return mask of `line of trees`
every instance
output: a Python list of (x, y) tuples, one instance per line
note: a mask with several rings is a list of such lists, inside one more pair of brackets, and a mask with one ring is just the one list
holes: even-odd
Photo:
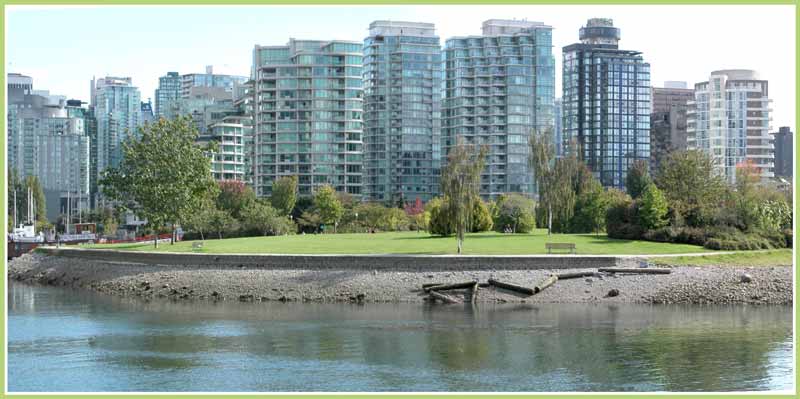
[[(556, 157), (550, 133), (533, 133), (530, 139), (530, 164), (540, 204), (523, 195), (510, 193), (500, 196), (495, 202), (484, 202), (480, 197), (480, 181), (488, 151), (487, 147), (459, 142), (451, 149), (441, 175), (441, 196), (423, 205), (421, 201), (394, 207), (376, 203), (363, 203), (328, 186), (319, 187), (311, 198), (298, 197), (297, 178), (291, 175), (274, 181), (270, 198), (258, 199), (250, 187), (239, 181), (214, 182), (210, 170), (210, 161), (203, 153), (208, 150), (195, 144), (198, 133), (188, 117), (171, 120), (163, 119), (143, 127), (138, 138), (130, 138), (123, 146), (124, 157), (118, 167), (109, 169), (100, 181), (104, 193), (120, 207), (130, 209), (148, 221), (151, 231), (175, 230), (178, 225), (199, 238), (308, 233), (366, 232), (415, 230), (456, 237), (458, 252), (462, 252), (466, 233), (492, 230), (511, 233), (528, 233), (538, 226), (547, 228), (548, 233), (608, 233), (610, 237), (693, 243), (713, 248), (730, 249), (786, 246), (791, 240), (791, 198), (761, 183), (757, 168), (747, 164), (738, 167), (736, 186), (729, 186), (715, 173), (711, 159), (699, 152), (687, 151), (670, 154), (655, 178), (650, 177), (646, 162), (636, 162), (629, 171), (626, 180), (627, 192), (603, 188), (588, 168), (579, 158), (576, 146), (568, 146), (565, 157)], [(112, 228), (116, 215), (97, 215)], [(12, 173), (11, 185), (18, 190), (24, 184)], [(44, 216), (43, 193), (37, 214)]]

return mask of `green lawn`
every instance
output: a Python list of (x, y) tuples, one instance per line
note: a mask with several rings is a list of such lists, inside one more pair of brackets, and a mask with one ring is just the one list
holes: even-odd
[[(454, 254), (456, 250), (456, 241), (454, 237), (441, 237), (415, 232), (402, 232), (400, 233), (302, 235), (270, 237), (255, 237), (214, 240), (205, 240), (203, 249), (197, 252), (210, 253), (269, 253), (292, 254)], [(538, 230), (531, 234), (512, 234), (488, 233), (468, 234), (464, 244), (464, 254), (507, 255), (530, 254), (546, 254), (545, 242), (576, 243), (577, 254), (666, 254), (712, 252), (699, 246), (611, 239), (603, 235), (597, 236), (590, 234), (556, 234), (548, 237), (545, 230)], [(89, 246), (93, 248), (111, 248), (138, 251), (153, 251), (153, 246), (152, 242), (140, 244), (100, 244)], [(184, 241), (173, 245), (160, 243), (158, 251), (179, 252), (192, 252), (192, 241)]]
[(656, 258), (650, 258), (654, 263), (662, 265), (683, 266), (740, 266), (744, 267), (755, 266), (767, 266), (792, 265), (792, 249), (781, 249), (779, 250), (748, 252), (740, 252), (732, 254), (707, 255), (699, 256), (687, 256)]

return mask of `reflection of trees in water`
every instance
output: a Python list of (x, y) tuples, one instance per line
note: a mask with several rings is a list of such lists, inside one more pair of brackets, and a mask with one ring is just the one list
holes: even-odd
[[(749, 389), (758, 386), (769, 378), (770, 352), (776, 349), (777, 343), (791, 338), (791, 327), (752, 330), (748, 329), (720, 331), (682, 329), (674, 330), (653, 330), (629, 337), (627, 345), (632, 357), (638, 358), (647, 364), (650, 373), (657, 374), (663, 385), (663, 389), (669, 391), (731, 391)], [(767, 385), (761, 389), (771, 389)]]

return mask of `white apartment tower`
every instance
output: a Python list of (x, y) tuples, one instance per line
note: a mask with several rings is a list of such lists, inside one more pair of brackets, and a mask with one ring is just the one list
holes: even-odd
[(690, 101), (687, 117), (687, 148), (704, 151), (711, 156), (718, 170), (730, 183), (734, 183), (736, 178), (736, 167), (747, 162), (751, 163), (760, 170), (763, 179), (773, 178), (774, 174), (774, 161), (773, 138), (770, 134), (770, 105), (771, 101), (768, 97), (768, 82), (761, 79), (754, 70), (720, 70), (712, 72), (708, 81), (695, 84), (695, 94), (694, 101)]

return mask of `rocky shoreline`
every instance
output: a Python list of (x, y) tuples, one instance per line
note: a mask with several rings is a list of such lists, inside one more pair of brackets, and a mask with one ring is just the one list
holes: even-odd
[[(257, 268), (244, 266), (196, 265), (170, 265), (98, 260), (30, 253), (7, 262), (9, 280), (32, 284), (76, 287), (124, 297), (136, 297), (146, 300), (266, 301), (423, 303), (429, 296), (421, 291), (422, 284), (474, 281), (486, 282), (489, 278), (532, 287), (554, 273), (564, 273), (564, 269), (496, 270), (489, 265), (476, 270), (439, 270), (434, 266), (416, 270), (382, 270), (314, 268)], [(757, 267), (673, 267), (672, 273), (664, 275), (608, 274), (559, 281), (551, 287), (531, 297), (492, 287), (480, 288), (476, 302), (581, 303), (723, 304), (770, 304), (791, 305), (793, 300), (791, 266)], [(469, 300), (470, 289), (450, 291), (455, 297)], [(576, 268), (567, 271), (594, 270)], [(751, 281), (742, 281), (745, 273)]]

